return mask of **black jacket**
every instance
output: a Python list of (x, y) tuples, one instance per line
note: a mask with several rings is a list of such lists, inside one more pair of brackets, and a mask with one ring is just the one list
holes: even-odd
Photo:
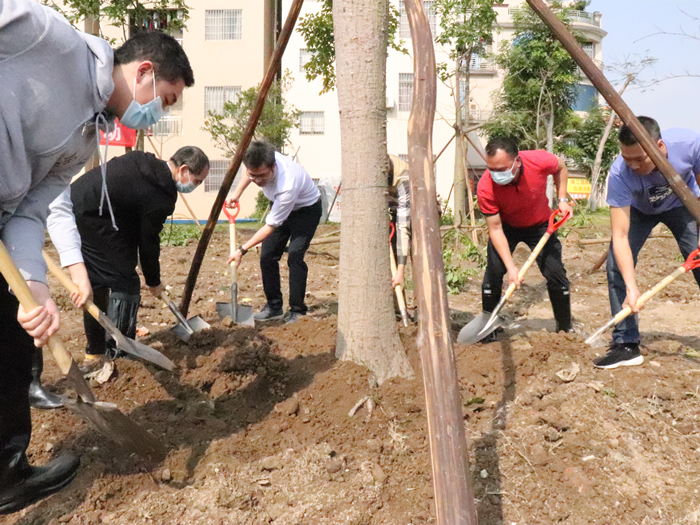
[(103, 205), (103, 214), (99, 215), (102, 182), (100, 167), (93, 169), (72, 183), (71, 190), (73, 209), (81, 236), (86, 263), (91, 260), (105, 260), (122, 275), (132, 274), (139, 261), (148, 287), (160, 284), (160, 233), (166, 220), (174, 211), (177, 198), (176, 184), (166, 162), (158, 159), (152, 154), (139, 151), (134, 151), (110, 160), (107, 164), (107, 186), (119, 231), (113, 229), (106, 198)]

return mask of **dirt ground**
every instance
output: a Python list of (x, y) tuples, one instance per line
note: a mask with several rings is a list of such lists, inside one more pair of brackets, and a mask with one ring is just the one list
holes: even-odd
[[(334, 358), (337, 311), (337, 245), (319, 245), (308, 257), (310, 315), (293, 325), (272, 324), (254, 329), (222, 326), (216, 315), (215, 301), (227, 301), (229, 283), (224, 256), (228, 250), (226, 232), (217, 232), (205, 260), (189, 315), (201, 314), (213, 327), (184, 344), (169, 331), (175, 320), (144, 288), (139, 325), (149, 331), (141, 340), (166, 354), (181, 367), (177, 375), (132, 360), (118, 359), (116, 378), (93, 389), (100, 400), (115, 403), (166, 445), (168, 457), (155, 465), (125, 454), (67, 410), (34, 412), (30, 462), (40, 465), (65, 450), (80, 454), (82, 465), (75, 482), (66, 490), (15, 515), (0, 518), (0, 523), (21, 525), (242, 524), (308, 525), (335, 524), (376, 525), (434, 523), (435, 519), (426, 419), (415, 326), (400, 332), (417, 377), (412, 380), (392, 380), (375, 389), (365, 368)], [(698, 419), (700, 362), (685, 356), (688, 349), (700, 350), (700, 333), (696, 319), (700, 296), (692, 276), (681, 277), (641, 312), (645, 365), (612, 371), (593, 369), (591, 359), (604, 350), (587, 347), (580, 333), (591, 333), (609, 318), (605, 272), (586, 273), (607, 247), (603, 243), (581, 248), (577, 238), (606, 234), (605, 230), (579, 229), (564, 240), (565, 263), (572, 282), (573, 311), (580, 334), (554, 334), (554, 324), (543, 280), (535, 267), (505, 313), (512, 322), (496, 343), (455, 346), (465, 426), (469, 442), (471, 474), (481, 525), (592, 524), (700, 524), (700, 423)], [(652, 239), (639, 257), (640, 290), (646, 289), (679, 266), (674, 239)], [(163, 275), (176, 297), (181, 293), (196, 245), (163, 249)], [(455, 333), (480, 310), (480, 277), (474, 277), (459, 296), (449, 296)], [(63, 307), (64, 338), (77, 360), (82, 359), (85, 342), (80, 315), (71, 307), (66, 293), (59, 293), (57, 302)], [(239, 295), (257, 308), (264, 303), (255, 253), (250, 253), (240, 271)], [(56, 393), (70, 392), (47, 353), (44, 380)], [(363, 407), (351, 418), (349, 410), (368, 394), (377, 404), (371, 414)], [(515, 258), (522, 263), (529, 252), (521, 246)]]

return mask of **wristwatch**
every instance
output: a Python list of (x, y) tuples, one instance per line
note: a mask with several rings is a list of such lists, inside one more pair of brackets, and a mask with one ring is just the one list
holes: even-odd
[(563, 197), (565, 198), (559, 198), (558, 201), (559, 203), (563, 202), (567, 202), (567, 203), (569, 202), (568, 197)]
[(242, 246), (244, 245), (240, 245), (239, 248), (238, 248), (242, 255), (243, 256), (249, 251)]

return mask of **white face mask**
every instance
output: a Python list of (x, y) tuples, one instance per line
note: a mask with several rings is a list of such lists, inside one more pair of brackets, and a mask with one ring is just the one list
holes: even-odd
[(506, 185), (510, 183), (515, 178), (515, 174), (513, 173), (513, 169), (515, 166), (517, 158), (516, 158), (513, 163), (512, 167), (508, 170), (504, 171), (497, 171), (489, 170), (492, 179), (496, 184), (501, 185)]

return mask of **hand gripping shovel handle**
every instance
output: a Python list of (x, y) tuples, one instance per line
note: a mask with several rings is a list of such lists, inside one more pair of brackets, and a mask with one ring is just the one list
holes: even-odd
[[(0, 270), (12, 290), (25, 310), (30, 311), (40, 306), (35, 299), (23, 277), (14, 263), (9, 253), (2, 242), (0, 242)], [(80, 397), (87, 403), (95, 403), (95, 397), (80, 373), (76, 374), (77, 368), (70, 355), (60, 338), (56, 334), (49, 337), (48, 346), (63, 374), (76, 380), (73, 385)]]
[[(403, 294), (403, 287), (399, 285), (394, 288), (402, 318), (403, 324), (407, 327), (409, 326), (407, 310)], [(392, 221), (390, 224), (391, 231), (389, 241), (392, 278), (396, 276), (397, 270), (397, 266), (391, 242), (395, 234), (395, 227)]]
[[(527, 272), (538, 256), (553, 233), (559, 229), (563, 224), (571, 218), (571, 212), (567, 212), (558, 220), (555, 219), (561, 214), (561, 210), (555, 210), (550, 216), (547, 230), (519, 271), (518, 275), (521, 280), (524, 278)], [(503, 296), (494, 310), (486, 326), (490, 326), (493, 321), (504, 304), (508, 300), (515, 290), (515, 284), (511, 283)]]
[[(660, 281), (651, 289), (641, 295), (637, 301), (636, 306), (640, 307), (676, 279), (688, 271), (692, 271), (700, 266), (700, 249), (697, 249), (691, 253), (683, 264), (671, 274)], [(596, 339), (610, 328), (615, 326), (632, 313), (631, 307), (627, 306), (619, 312), (602, 327), (589, 337), (585, 342), (589, 344), (593, 343)]]

